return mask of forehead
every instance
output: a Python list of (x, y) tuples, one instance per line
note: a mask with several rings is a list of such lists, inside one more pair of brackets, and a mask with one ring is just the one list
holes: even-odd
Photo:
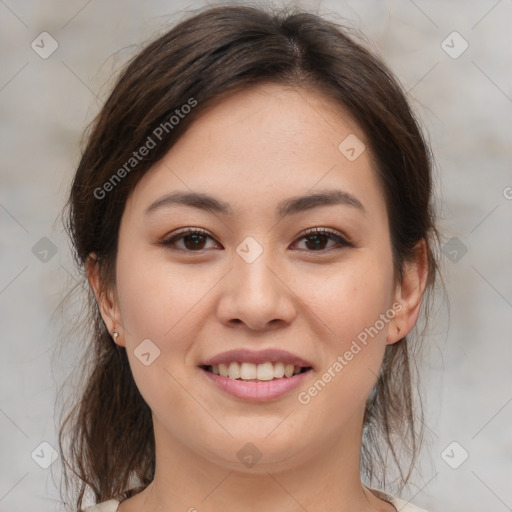
[[(293, 151), (311, 149), (313, 144), (324, 147), (328, 145), (338, 151), (336, 141), (345, 135), (356, 132), (362, 140), (364, 135), (342, 106), (317, 90), (298, 88), (277, 84), (262, 84), (238, 92), (205, 110), (198, 121), (194, 123), (185, 136), (212, 140), (217, 148), (237, 156), (257, 151), (262, 156), (266, 156), (270, 153), (283, 156)], [(237, 145), (240, 139), (247, 142), (254, 137), (254, 143), (241, 148)], [(187, 143), (187, 137), (182, 137), (177, 144)], [(306, 141), (308, 146), (304, 147)]]
[(320, 92), (309, 89), (297, 89), (275, 84), (263, 84), (236, 93), (202, 112), (164, 157), (137, 184), (131, 202), (140, 210), (162, 193), (175, 190), (205, 192), (231, 203), (235, 208), (261, 205), (263, 201), (277, 204), (284, 198), (321, 189), (340, 188), (366, 202), (382, 207), (383, 200), (369, 150), (364, 149), (356, 159), (346, 157), (344, 141), (349, 140), (358, 152), (364, 147), (365, 135), (342, 107)]

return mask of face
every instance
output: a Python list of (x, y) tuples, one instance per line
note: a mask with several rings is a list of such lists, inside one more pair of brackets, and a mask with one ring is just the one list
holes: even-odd
[[(340, 143), (346, 139), (365, 143), (365, 136), (345, 112), (318, 93), (265, 84), (232, 96), (202, 115), (159, 162), (138, 183), (126, 205), (119, 232), (114, 308), (103, 316), (110, 326), (113, 316), (120, 333), (118, 343), (126, 347), (135, 382), (151, 410), (160, 441), (227, 468), (245, 469), (241, 457), (252, 452), (246, 443), (253, 443), (262, 457), (257, 467), (288, 468), (335, 445), (349, 426), (362, 420), (365, 402), (379, 372), (386, 344), (396, 341), (397, 297), (385, 200), (367, 148), (354, 160), (352, 152)], [(177, 194), (202, 194), (215, 200), (176, 201)]]

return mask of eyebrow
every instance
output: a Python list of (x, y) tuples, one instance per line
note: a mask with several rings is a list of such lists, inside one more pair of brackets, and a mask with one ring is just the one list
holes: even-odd
[[(327, 190), (301, 196), (292, 197), (282, 201), (278, 205), (276, 211), (277, 217), (282, 218), (323, 206), (338, 205), (343, 205), (352, 207), (358, 209), (365, 214), (364, 206), (356, 197), (345, 191), (339, 190)], [(229, 203), (224, 202), (204, 193), (190, 192), (180, 192), (176, 191), (161, 197), (153, 202), (145, 211), (145, 216), (162, 208), (181, 205), (228, 216), (233, 216), (233, 211)]]

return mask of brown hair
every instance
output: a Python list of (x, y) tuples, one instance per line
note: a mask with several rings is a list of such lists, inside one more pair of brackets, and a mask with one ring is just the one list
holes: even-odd
[[(76, 262), (83, 275), (87, 258), (94, 252), (99, 265), (101, 280), (106, 288), (115, 286), (115, 265), (120, 222), (128, 196), (150, 167), (163, 157), (199, 114), (233, 93), (261, 83), (277, 83), (299, 88), (309, 87), (324, 94), (343, 107), (361, 127), (373, 157), (386, 200), (395, 269), (399, 277), (403, 264), (412, 257), (417, 241), (427, 241), (429, 289), (434, 283), (437, 267), (434, 248), (437, 238), (432, 207), (431, 154), (399, 84), (379, 59), (357, 42), (347, 29), (314, 14), (295, 9), (274, 11), (246, 6), (221, 6), (199, 11), (150, 43), (128, 63), (93, 123), (74, 178), (67, 207), (66, 227), (72, 240)], [(70, 488), (68, 468), (74, 473), (77, 509), (82, 507), (85, 488), (90, 487), (97, 502), (136, 495), (154, 479), (155, 447), (150, 409), (140, 394), (132, 376), (125, 349), (115, 344), (106, 328), (92, 291), (88, 288), (90, 344), (84, 360), (84, 388), (59, 430), (59, 446), (63, 455), (66, 489)], [(417, 454), (422, 431), (422, 411), (415, 412), (409, 341), (405, 338), (387, 347), (381, 371), (366, 405), (361, 458), (362, 475), (385, 486), (386, 453), (391, 453), (403, 483), (407, 482)], [(155, 147), (126, 166), (136, 151), (165, 126)], [(410, 456), (405, 473), (395, 438)], [(63, 441), (69, 437), (69, 458), (64, 456)], [(170, 121), (172, 115), (179, 116), (179, 123)]]

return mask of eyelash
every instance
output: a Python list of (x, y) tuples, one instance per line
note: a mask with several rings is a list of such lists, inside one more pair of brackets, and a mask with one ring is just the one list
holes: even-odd
[[(178, 249), (171, 247), (177, 241), (189, 235), (198, 234), (213, 239), (213, 237), (206, 231), (200, 228), (185, 228), (185, 229), (158, 243), (164, 247), (183, 252), (202, 254), (211, 249), (194, 250), (182, 249)], [(317, 235), (326, 235), (331, 240), (335, 241), (339, 245), (338, 249), (349, 247), (355, 247), (355, 245), (337, 232), (326, 228), (311, 228), (303, 233), (297, 240), (297, 241)], [(314, 250), (300, 249), (303, 251), (313, 253), (326, 253), (334, 248), (330, 248), (328, 249)]]

